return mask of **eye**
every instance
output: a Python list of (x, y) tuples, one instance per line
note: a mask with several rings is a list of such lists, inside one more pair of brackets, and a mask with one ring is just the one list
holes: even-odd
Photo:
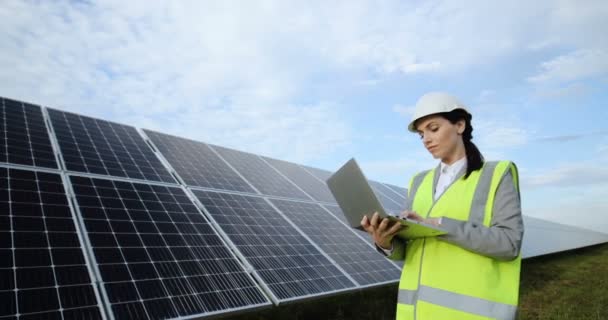
[(419, 134), (419, 138), (422, 139), (424, 138), (424, 134), (421, 132), (417, 133)]
[(430, 128), (431, 132), (437, 132), (439, 128), (439, 126), (434, 126)]

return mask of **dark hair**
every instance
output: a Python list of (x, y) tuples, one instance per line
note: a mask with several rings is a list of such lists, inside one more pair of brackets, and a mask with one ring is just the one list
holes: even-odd
[(484, 161), (484, 157), (474, 143), (471, 141), (473, 137), (472, 134), (473, 128), (471, 123), (472, 115), (463, 109), (458, 109), (448, 112), (439, 114), (453, 124), (455, 124), (461, 120), (465, 120), (465, 129), (462, 134), (467, 160), (467, 170), (464, 179), (468, 178), (471, 172), (482, 168)]

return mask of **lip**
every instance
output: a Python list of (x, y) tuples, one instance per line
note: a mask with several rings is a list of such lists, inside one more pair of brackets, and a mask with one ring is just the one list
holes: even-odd
[(428, 152), (429, 151), (432, 151), (438, 147), (435, 145), (433, 146), (431, 146), (427, 147)]

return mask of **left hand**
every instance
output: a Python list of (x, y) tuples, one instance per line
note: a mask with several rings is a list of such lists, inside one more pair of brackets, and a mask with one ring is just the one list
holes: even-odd
[(400, 214), (400, 217), (409, 219), (428, 224), (435, 226), (439, 226), (440, 225), (439, 220), (439, 218), (423, 218), (419, 215), (416, 213), (412, 211), (405, 211)]

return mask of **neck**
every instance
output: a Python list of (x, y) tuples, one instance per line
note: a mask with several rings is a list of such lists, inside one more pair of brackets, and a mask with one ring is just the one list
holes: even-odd
[(463, 145), (462, 145), (449, 155), (441, 160), (441, 161), (447, 165), (452, 165), (452, 164), (466, 156), (466, 151)]

